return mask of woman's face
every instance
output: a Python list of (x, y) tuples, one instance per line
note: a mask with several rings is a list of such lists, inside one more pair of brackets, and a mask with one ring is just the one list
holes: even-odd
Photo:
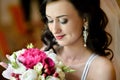
[(79, 15), (77, 11), (74, 7), (70, 2), (63, 0), (59, 0), (61, 1), (52, 2), (47, 4), (46, 9), (46, 16), (48, 20), (48, 26), (50, 30), (56, 39), (59, 45), (64, 46), (72, 45), (78, 42), (81, 42), (81, 39), (83, 43), (82, 32), (82, 27), (84, 22), (82, 18)]

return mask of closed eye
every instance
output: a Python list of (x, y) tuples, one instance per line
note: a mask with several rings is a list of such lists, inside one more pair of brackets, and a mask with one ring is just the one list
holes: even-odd
[(47, 23), (53, 23), (53, 20), (51, 18), (47, 17)]
[(47, 20), (47, 23), (53, 23), (53, 20)]
[(61, 19), (59, 20), (61, 24), (66, 24), (68, 21), (68, 19)]

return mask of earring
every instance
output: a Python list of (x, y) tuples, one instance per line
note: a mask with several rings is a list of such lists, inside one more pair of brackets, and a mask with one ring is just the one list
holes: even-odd
[(88, 46), (86, 45), (88, 34), (88, 22), (85, 22), (84, 25), (83, 35), (84, 41), (84, 47)]

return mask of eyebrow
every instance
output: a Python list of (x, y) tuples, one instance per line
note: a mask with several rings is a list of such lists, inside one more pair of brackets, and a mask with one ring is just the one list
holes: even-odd
[[(60, 18), (66, 16), (68, 15), (61, 15), (56, 17), (56, 18)], [(52, 18), (50, 16), (46, 15), (46, 16)]]

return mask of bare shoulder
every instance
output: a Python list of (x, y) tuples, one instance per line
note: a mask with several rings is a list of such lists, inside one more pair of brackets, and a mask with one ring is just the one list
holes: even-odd
[(89, 79), (87, 80), (91, 79), (89, 80), (116, 80), (115, 70), (113, 64), (111, 63), (113, 62), (108, 59), (104, 57), (100, 56), (98, 56), (98, 58), (97, 56), (91, 65), (90, 70), (88, 76)]

